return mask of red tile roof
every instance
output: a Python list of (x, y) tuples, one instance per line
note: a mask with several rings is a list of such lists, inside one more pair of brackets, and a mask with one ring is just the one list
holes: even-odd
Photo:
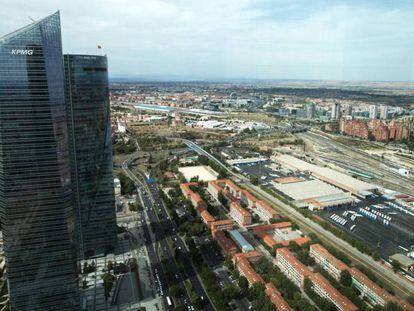
[(247, 279), (250, 285), (258, 282), (265, 284), (263, 279), (252, 267), (249, 261), (244, 257), (240, 257), (238, 261), (237, 260), (236, 265), (238, 268), (244, 275)]
[(348, 311), (354, 311), (358, 310), (358, 307), (353, 304), (348, 298), (344, 296), (335, 288), (319, 273), (314, 273), (309, 276), (309, 280), (314, 284), (321, 288), (324, 292), (328, 294), (329, 297), (339, 305), (341, 310)]
[(230, 210), (234, 209), (239, 213), (243, 215), (241, 216), (247, 217), (251, 217), (251, 213), (247, 211), (247, 210), (243, 208), (239, 202), (232, 202), (230, 206)]
[(278, 291), (273, 283), (267, 283), (266, 286), (265, 292), (268, 297), (269, 297), (276, 309), (276, 310), (281, 311), (288, 311), (293, 310), (285, 300), (279, 291)]
[(277, 259), (280, 255), (282, 257), (293, 266), (295, 270), (297, 270), (303, 277), (307, 277), (313, 273), (302, 263), (298, 260), (288, 248), (280, 248), (276, 250), (277, 256), (276, 255)]
[(340, 260), (338, 259), (334, 256), (320, 244), (312, 244), (310, 247), (312, 251), (312, 249), (323, 256), (323, 257), (329, 261), (331, 265), (332, 265), (336, 268), (341, 271), (348, 269), (348, 266)]

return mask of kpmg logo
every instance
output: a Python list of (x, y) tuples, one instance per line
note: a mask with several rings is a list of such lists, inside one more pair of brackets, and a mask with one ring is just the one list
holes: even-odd
[(33, 52), (35, 52), (31, 49), (12, 49), (11, 52), (12, 55), (33, 55)]

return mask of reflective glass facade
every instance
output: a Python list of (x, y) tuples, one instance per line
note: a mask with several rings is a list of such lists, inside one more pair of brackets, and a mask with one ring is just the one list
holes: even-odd
[(107, 56), (76, 55), (64, 55), (66, 91), (69, 137), (72, 168), (72, 184), (78, 237), (79, 241), (79, 257), (89, 257), (113, 250), (117, 241), (113, 176), (111, 126), (110, 116), (108, 82), (107, 61)]
[(3, 234), (10, 299), (12, 310), (79, 310), (79, 301), (76, 268), (76, 255), (74, 251), (74, 218), (72, 204), (71, 181), (65, 102), (63, 64), (59, 12), (23, 28), (0, 39), (0, 215)]

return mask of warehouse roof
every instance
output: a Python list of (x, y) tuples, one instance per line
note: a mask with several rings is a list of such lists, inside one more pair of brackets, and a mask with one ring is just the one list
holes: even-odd
[(290, 197), (295, 200), (302, 200), (321, 197), (336, 194), (341, 194), (345, 193), (342, 190), (320, 180), (316, 180), (300, 181), (302, 182), (283, 184), (274, 184), (275, 188), (284, 193)]
[(357, 179), (345, 174), (326, 167), (321, 167), (304, 161), (292, 156), (283, 154), (284, 155), (278, 155), (275, 159), (282, 164), (296, 170), (304, 171), (308, 171), (312, 173), (312, 175), (317, 177), (325, 181), (356, 194), (363, 191), (367, 191), (374, 190), (377, 188), (375, 185), (361, 181)]

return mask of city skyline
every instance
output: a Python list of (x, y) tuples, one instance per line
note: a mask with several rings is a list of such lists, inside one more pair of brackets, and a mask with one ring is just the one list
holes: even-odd
[[(126, 1), (120, 2), (107, 1), (103, 6), (101, 2), (92, 1), (67, 4), (48, 1), (34, 4), (23, 1), (15, 1), (7, 5), (0, 15), (0, 27), (7, 32), (27, 23), (27, 16), (36, 19), (60, 8), (64, 21), (62, 29), (65, 39), (63, 43), (65, 52), (78, 51), (77, 45), (82, 47), (81, 52), (87, 54), (104, 53), (110, 55), (111, 69), (110, 78), (117, 78), (166, 80), (201, 79), (209, 80), (220, 79), (284, 79), (394, 81), (414, 81), (412, 50), (412, 33), (414, 5), (407, 1), (390, 2), (382, 1), (374, 3), (367, 1), (317, 1), (310, 4), (303, 1), (231, 1), (199, 2), (181, 1), (173, 2), (155, 1), (135, 2)], [(96, 49), (97, 44), (104, 46), (101, 51)]]

